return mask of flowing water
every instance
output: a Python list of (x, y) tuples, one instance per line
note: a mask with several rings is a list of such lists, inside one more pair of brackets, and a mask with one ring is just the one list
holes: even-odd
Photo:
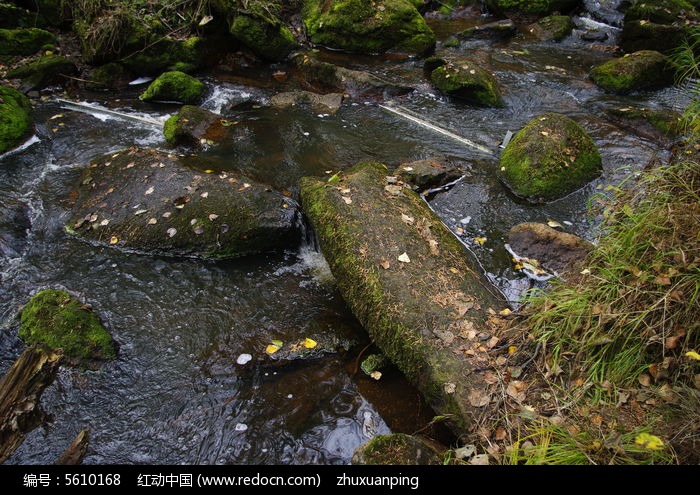
[[(68, 215), (66, 199), (79, 176), (79, 167), (95, 157), (132, 145), (166, 148), (156, 123), (178, 109), (173, 105), (145, 105), (136, 99), (140, 88), (135, 87), (113, 100), (102, 94), (71, 95), (138, 118), (128, 120), (102, 111), (86, 112), (50, 99), (36, 104), (37, 137), (31, 145), (0, 158), (0, 253), (0, 371), (5, 372), (24, 347), (17, 337), (17, 310), (38, 289), (57, 286), (79, 294), (92, 305), (120, 345), (119, 357), (96, 371), (61, 370), (55, 383), (44, 393), (42, 403), (52, 420), (30, 434), (8, 463), (52, 463), (81, 428), (91, 429), (91, 443), (84, 463), (348, 463), (354, 449), (374, 434), (395, 431), (411, 433), (425, 426), (432, 416), (398, 372), (389, 370), (379, 383), (355, 372), (357, 352), (370, 340), (342, 301), (321, 255), (310, 244), (274, 254), (216, 263), (132, 254), (84, 243), (65, 234), (63, 227)], [(670, 90), (626, 97), (607, 96), (586, 79), (587, 70), (611, 56), (574, 41), (558, 44), (517, 40), (509, 42), (470, 42), (457, 49), (438, 49), (438, 54), (457, 61), (467, 53), (491, 69), (505, 88), (505, 109), (479, 109), (438, 95), (425, 80), (421, 60), (359, 57), (327, 52), (327, 60), (417, 88), (401, 97), (352, 97), (333, 116), (298, 110), (275, 110), (264, 106), (271, 95), (292, 83), (276, 83), (266, 69), (245, 79), (215, 73), (208, 78), (209, 94), (203, 106), (238, 122), (246, 131), (242, 141), (220, 143), (188, 160), (193, 168), (240, 171), (295, 194), (300, 176), (330, 174), (362, 160), (377, 160), (392, 166), (428, 157), (462, 166), (467, 175), (451, 187), (430, 196), (430, 206), (476, 255), (492, 280), (514, 303), (531, 281), (514, 271), (503, 245), (508, 229), (519, 222), (557, 220), (569, 231), (594, 241), (598, 219), (587, 209), (595, 196), (668, 152), (655, 141), (606, 120), (604, 110), (609, 107), (629, 104), (680, 109), (685, 102), (682, 92)], [(583, 189), (548, 205), (534, 206), (516, 201), (495, 179), (500, 142), (536, 115), (553, 110), (572, 116), (586, 128), (602, 151), (604, 175)], [(264, 349), (272, 338), (292, 342), (309, 336), (337, 340), (344, 351), (310, 360), (279, 362), (265, 356)], [(430, 124), (486, 147), (494, 156), (381, 108), (396, 104)], [(459, 27), (446, 22), (438, 31), (443, 39)], [(248, 364), (235, 364), (243, 352), (254, 356)], [(473, 240), (485, 236), (483, 246)]]

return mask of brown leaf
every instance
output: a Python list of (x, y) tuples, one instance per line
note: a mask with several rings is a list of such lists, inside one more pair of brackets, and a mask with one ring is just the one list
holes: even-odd
[(495, 432), (494, 435), (494, 439), (498, 441), (502, 441), (507, 437), (507, 433), (505, 429), (502, 427), (498, 427)]
[(521, 403), (525, 400), (526, 396), (524, 391), (526, 386), (524, 382), (516, 380), (512, 380), (508, 385), (506, 389), (506, 394), (513, 398), (516, 402)]
[(440, 254), (438, 247), (438, 242), (433, 239), (428, 240), (430, 248), (431, 254), (436, 255), (436, 256)]
[(384, 260), (379, 264), (385, 269), (389, 269), (391, 265), (389, 261), (388, 260)]
[(652, 381), (651, 377), (647, 374), (643, 374), (638, 377), (638, 381), (642, 386), (646, 387), (650, 386)]
[(668, 337), (665, 340), (665, 347), (670, 350), (675, 349), (678, 345), (678, 344), (683, 337), (679, 335), (676, 335)]
[(469, 401), (472, 406), (477, 408), (482, 407), (488, 405), (490, 401), (490, 397), (488, 393), (481, 390), (475, 389), (470, 392), (468, 398)]
[(483, 376), (485, 383), (489, 384), (489, 385), (497, 383), (499, 380), (497, 374), (491, 371), (486, 371)]

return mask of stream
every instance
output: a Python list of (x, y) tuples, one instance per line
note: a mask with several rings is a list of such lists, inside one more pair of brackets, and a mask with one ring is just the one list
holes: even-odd
[[(18, 310), (38, 289), (53, 287), (73, 291), (90, 303), (120, 346), (118, 358), (94, 372), (62, 368), (55, 383), (45, 391), (41, 402), (51, 421), (30, 433), (8, 464), (51, 464), (84, 427), (92, 432), (84, 464), (348, 464), (355, 448), (377, 434), (393, 432), (411, 433), (427, 428), (433, 414), (397, 370), (388, 369), (378, 382), (356, 371), (356, 356), (370, 340), (341, 299), (325, 261), (310, 242), (289, 251), (220, 262), (154, 257), (88, 244), (67, 235), (63, 227), (69, 216), (66, 202), (83, 166), (95, 157), (134, 145), (167, 149), (160, 129), (145, 122), (89, 111), (74, 111), (49, 97), (35, 102), (36, 139), (23, 149), (0, 156), (0, 239), (12, 239), (0, 260), (0, 372), (5, 372), (24, 348), (17, 336)], [(416, 88), (404, 96), (347, 99), (335, 115), (315, 114), (302, 110), (275, 110), (265, 104), (274, 93), (291, 88), (292, 82), (276, 82), (269, 68), (252, 69), (245, 79), (217, 70), (202, 76), (210, 91), (202, 106), (245, 125), (250, 137), (243, 143), (221, 143), (188, 159), (192, 168), (239, 171), (277, 188), (298, 193), (297, 180), (304, 175), (325, 176), (368, 158), (393, 166), (429, 157), (460, 166), (468, 173), (456, 184), (429, 197), (431, 207), (477, 257), (483, 270), (514, 305), (532, 282), (514, 269), (503, 243), (509, 229), (520, 222), (556, 220), (569, 232), (594, 241), (600, 219), (589, 208), (597, 196), (638, 171), (652, 159), (668, 157), (667, 148), (630, 127), (619, 127), (605, 117), (606, 108), (634, 105), (682, 110), (688, 98), (677, 88), (622, 97), (606, 94), (586, 79), (589, 68), (612, 57), (607, 49), (594, 49), (574, 37), (561, 43), (542, 43), (519, 37), (509, 41), (469, 41), (456, 48), (437, 47), (437, 55), (457, 61), (467, 55), (484, 63), (504, 86), (505, 109), (476, 108), (436, 93), (423, 74), (422, 59), (353, 56), (325, 51), (324, 60)], [(553, 110), (576, 119), (597, 143), (603, 159), (604, 175), (582, 189), (547, 205), (528, 205), (513, 198), (496, 179), (499, 147), (508, 131), (515, 132), (536, 115)], [(71, 94), (69, 98), (162, 122), (178, 109), (177, 105), (141, 103), (137, 97), (145, 86), (135, 86), (117, 96), (100, 93)], [(337, 339), (344, 351), (310, 360), (279, 362), (264, 358), (264, 347), (273, 339), (289, 342), (314, 335)], [(489, 148), (493, 157), (384, 110), (378, 105), (399, 104), (426, 121)], [(440, 40), (466, 27), (465, 21), (430, 20)], [(245, 365), (235, 363), (243, 352), (254, 357)], [(485, 236), (483, 245), (473, 239)]]

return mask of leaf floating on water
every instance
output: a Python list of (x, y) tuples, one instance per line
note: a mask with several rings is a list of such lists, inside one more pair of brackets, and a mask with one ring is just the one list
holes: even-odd
[(252, 359), (252, 355), (250, 354), (245, 353), (240, 355), (239, 355), (236, 361), (238, 365), (243, 365), (251, 361)]
[(214, 214), (209, 214), (208, 218), (211, 222), (212, 221), (216, 220), (219, 216), (220, 215)]
[(552, 228), (562, 228), (562, 224), (554, 220), (550, 219), (547, 220), (547, 225)]
[(660, 450), (665, 448), (663, 441), (657, 436), (645, 432), (638, 434), (635, 440), (635, 444), (642, 446), (644, 448), (651, 450)]
[(403, 263), (410, 263), (411, 261), (407, 253), (405, 252), (398, 256), (398, 261), (399, 261)]
[(485, 237), (476, 237), (475, 239), (474, 237), (474, 242), (480, 245), (482, 245), (486, 242), (487, 238)]
[(154, 188), (152, 185), (150, 188), (146, 190), (145, 195), (149, 195), (153, 193), (154, 192)]
[(382, 376), (382, 374), (380, 371), (374, 370), (376, 371), (371, 372), (369, 376), (375, 380), (380, 380)]
[(177, 231), (176, 229), (171, 227), (172, 228), (166, 229), (168, 230), (166, 232), (168, 236), (172, 238), (172, 237), (176, 235)]
[(153, 217), (148, 220), (148, 225), (152, 225), (157, 224), (157, 219)]
[(119, 240), (117, 236), (112, 236), (109, 241), (109, 244), (112, 245), (116, 244), (120, 241)]
[(312, 339), (308, 338), (305, 338), (304, 343), (304, 347), (308, 349), (312, 349), (316, 347), (318, 345), (317, 342)]
[(108, 225), (110, 221), (108, 219), (104, 219), (100, 222), (100, 226), (104, 226)]
[(162, 214), (162, 217), (165, 218), (169, 218), (172, 214), (172, 212), (166, 212)]
[(265, 352), (270, 355), (271, 355), (277, 352), (281, 347), (274, 344), (271, 344), (267, 345)]
[(189, 202), (190, 202), (190, 197), (188, 196), (180, 196), (182, 197), (175, 198), (173, 202), (176, 208), (181, 209)]
[(280, 340), (271, 340), (271, 343), (274, 345), (278, 346), (280, 349), (283, 345), (283, 342)]
[(142, 215), (148, 211), (147, 209), (139, 209), (133, 214), (136, 216)]
[(700, 354), (694, 351), (689, 351), (685, 353), (685, 356), (695, 360), (700, 360)]
[(352, 199), (350, 197), (344, 196), (342, 198), (344, 202), (348, 205), (352, 204)]

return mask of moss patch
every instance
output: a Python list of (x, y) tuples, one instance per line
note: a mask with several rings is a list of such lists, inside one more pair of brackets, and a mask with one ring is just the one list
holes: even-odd
[(499, 178), (517, 195), (534, 202), (557, 199), (581, 187), (601, 173), (601, 158), (595, 143), (577, 123), (562, 115), (555, 113), (548, 113), (535, 118), (516, 134), (503, 151), (500, 160)]
[(675, 69), (673, 64), (662, 54), (656, 51), (643, 50), (614, 59), (592, 69), (590, 74), (595, 84), (608, 91), (623, 94), (638, 90), (655, 89), (670, 85), (674, 82)]
[(684, 25), (666, 25), (653, 23), (642, 20), (643, 21), (629, 21), (624, 24), (620, 40), (620, 46), (626, 52), (635, 52), (643, 50), (655, 50), (665, 54), (670, 54), (683, 43), (692, 28)]
[(528, 30), (539, 39), (545, 41), (561, 41), (571, 34), (574, 24), (570, 16), (553, 15), (542, 18), (535, 23), (529, 26)]
[(199, 147), (203, 138), (208, 134), (220, 134), (220, 129), (211, 129), (215, 126), (221, 128), (223, 119), (219, 116), (207, 110), (191, 105), (184, 105), (177, 114), (170, 117), (164, 124), (164, 136), (169, 145), (174, 145), (181, 144), (190, 146)]
[(22, 311), (19, 336), (25, 343), (43, 345), (54, 351), (61, 350), (70, 363), (83, 367), (92, 368), (99, 361), (116, 357), (116, 347), (110, 335), (101, 324), (97, 316), (83, 305), (74, 297), (64, 291), (49, 289), (40, 292), (33, 296)]
[(625, 14), (625, 22), (645, 20), (654, 23), (663, 24), (684, 23), (689, 20), (698, 20), (699, 14), (695, 7), (685, 0), (642, 0), (633, 3), (627, 10)]
[(356, 465), (438, 465), (443, 463), (439, 454), (433, 447), (416, 437), (400, 433), (386, 435), (379, 435), (357, 449), (352, 458), (352, 463)]
[(22, 143), (32, 130), (31, 109), (31, 104), (27, 97), (12, 88), (0, 86), (0, 154), (13, 148)]
[(616, 118), (622, 119), (632, 122), (637, 126), (640, 120), (647, 123), (654, 129), (667, 137), (676, 137), (683, 132), (683, 116), (672, 110), (655, 109), (638, 107), (625, 107), (621, 108), (614, 108), (607, 111), (608, 114)]
[(193, 104), (199, 101), (205, 90), (205, 86), (202, 82), (191, 76), (179, 71), (171, 71), (163, 74), (153, 81), (139, 98), (143, 101), (176, 101), (188, 104)]
[(423, 54), (435, 46), (435, 36), (413, 4), (406, 0), (378, 0), (374, 3), (363, 0), (308, 0), (303, 11), (304, 22), (312, 42), (333, 48), (362, 53), (380, 53), (391, 49), (416, 54)]
[(231, 35), (249, 48), (255, 53), (265, 59), (271, 61), (276, 62), (284, 60), (289, 54), (299, 46), (289, 29), (280, 23), (274, 23), (265, 19), (244, 15), (240, 15), (236, 17), (231, 26)]
[(431, 80), (437, 89), (451, 96), (456, 97), (477, 105), (499, 107), (504, 106), (498, 82), (491, 74), (472, 63), (466, 63), (458, 67), (451, 64), (440, 66), (431, 73)]
[(26, 29), (0, 29), (0, 60), (6, 60), (9, 56), (20, 55), (24, 56), (34, 54), (45, 45), (55, 43), (56, 39), (55, 35), (47, 31), (36, 28), (30, 28)]
[(77, 69), (74, 63), (63, 57), (55, 55), (48, 55), (12, 70), (7, 73), (7, 77), (11, 79), (18, 78), (23, 80), (22, 91), (38, 90), (54, 84), (60, 84), (65, 82), (65, 76), (69, 76), (76, 73)]

